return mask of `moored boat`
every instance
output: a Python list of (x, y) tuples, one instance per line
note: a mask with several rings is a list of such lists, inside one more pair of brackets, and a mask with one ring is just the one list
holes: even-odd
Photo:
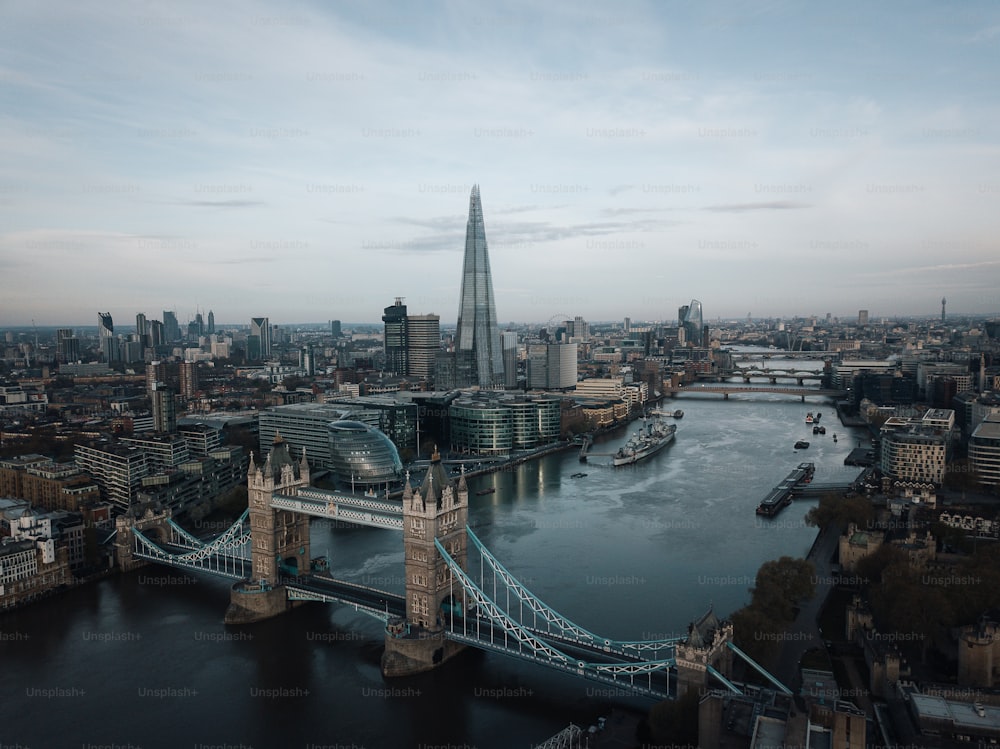
[(643, 428), (629, 439), (612, 457), (612, 462), (614, 466), (630, 465), (656, 454), (673, 440), (676, 432), (676, 426), (656, 420), (651, 422), (646, 422)]

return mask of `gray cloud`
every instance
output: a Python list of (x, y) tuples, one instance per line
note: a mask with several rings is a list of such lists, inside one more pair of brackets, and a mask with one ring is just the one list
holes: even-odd
[(768, 202), (742, 203), (713, 205), (704, 207), (703, 210), (718, 212), (737, 212), (760, 211), (801, 209), (811, 207), (810, 204), (801, 203), (790, 201), (770, 201)]

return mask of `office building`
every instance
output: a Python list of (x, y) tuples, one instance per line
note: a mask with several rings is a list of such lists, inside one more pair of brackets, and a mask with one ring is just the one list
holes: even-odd
[(148, 328), (148, 333), (147, 340), (148, 346), (154, 349), (163, 345), (164, 341), (164, 331), (163, 322), (156, 320), (152, 320), (147, 322)]
[(688, 346), (700, 347), (704, 345), (704, 329), (702, 304), (697, 300), (692, 300), (689, 305), (685, 305), (679, 308), (679, 328), (683, 330), (684, 341)]
[(570, 344), (531, 344), (528, 348), (528, 387), (532, 389), (563, 389), (574, 388), (577, 384), (577, 343)]
[(455, 345), (458, 379), (468, 385), (477, 385), (483, 388), (494, 388), (503, 384), (503, 363), (483, 215), (479, 186), (474, 185), (471, 192), (462, 275), (461, 294)]
[(176, 431), (176, 409), (174, 397), (174, 391), (162, 382), (154, 382), (150, 394), (151, 406), (155, 432), (171, 433)]
[(214, 312), (211, 310), (209, 310), (207, 318), (207, 334), (211, 335), (216, 333), (216, 329)]
[(198, 366), (196, 362), (190, 362), (186, 361), (179, 364), (179, 376), (180, 394), (186, 398), (192, 398), (197, 392), (199, 388), (198, 375)]
[(211, 425), (202, 423), (189, 423), (178, 426), (178, 433), (186, 442), (190, 455), (194, 458), (205, 458), (222, 447), (222, 429)]
[(589, 339), (589, 323), (580, 316), (576, 316), (573, 321), (567, 320), (565, 323), (567, 340), (570, 342), (584, 342)]
[(308, 344), (300, 349), (300, 358), (299, 365), (306, 375), (311, 377), (315, 375), (315, 353), (313, 347)]
[(105, 362), (109, 363), (120, 360), (118, 342), (114, 336), (114, 326), (111, 314), (98, 312), (99, 321), (98, 330), (100, 352)]
[(172, 470), (191, 460), (190, 452), (187, 441), (183, 436), (175, 434), (156, 434), (139, 437), (122, 437), (119, 441), (123, 446), (139, 448), (145, 455), (150, 474)]
[(869, 311), (863, 309), (858, 311), (858, 326), (867, 326), (869, 323)]
[(181, 337), (179, 324), (175, 312), (163, 310), (163, 343), (168, 344), (178, 341)]
[(503, 331), (501, 335), (504, 369), (504, 385), (506, 389), (516, 389), (518, 384), (518, 336), (516, 331)]
[(58, 329), (56, 334), (57, 338), (57, 358), (60, 363), (65, 363), (78, 361), (80, 357), (79, 344), (79, 340), (74, 335), (72, 329)]
[(250, 332), (248, 338), (248, 359), (253, 361), (266, 360), (271, 356), (272, 334), (269, 318), (265, 317), (251, 317)]
[(91, 476), (101, 489), (102, 497), (122, 509), (127, 510), (140, 491), (142, 478), (149, 474), (149, 467), (145, 453), (141, 449), (119, 445), (105, 445), (93, 447), (79, 444), (74, 447), (74, 460), (77, 465)]
[(331, 320), (331, 334), (333, 338), (340, 338), (342, 334), (341, 320)]
[(438, 353), (441, 349), (440, 338), (440, 317), (434, 313), (425, 315), (408, 315), (407, 322), (408, 348), (407, 352), (408, 368), (407, 375), (425, 380), (433, 381), (435, 376), (435, 365)]
[(148, 345), (148, 322), (145, 314), (139, 312), (136, 316), (136, 332), (138, 339), (144, 347)]
[(393, 305), (385, 308), (382, 318), (384, 325), (384, 343), (385, 371), (397, 375), (404, 375), (408, 373), (408, 328), (407, 309), (401, 297), (396, 297)]
[(454, 452), (482, 455), (508, 455), (512, 450), (530, 449), (558, 440), (560, 435), (561, 401), (557, 398), (540, 398), (480, 393), (474, 396), (463, 396), (453, 401), (448, 408), (451, 447)]
[(260, 455), (267, 454), (277, 435), (287, 439), (296, 458), (301, 458), (304, 449), (310, 464), (317, 468), (331, 468), (331, 461), (328, 426), (333, 422), (346, 418), (349, 414), (354, 418), (354, 409), (348, 406), (313, 403), (302, 403), (271, 407), (259, 413), (259, 433)]
[(942, 484), (946, 467), (949, 444), (949, 433), (944, 430), (923, 424), (918, 420), (899, 417), (890, 417), (881, 428), (879, 468), (882, 474), (898, 480), (934, 483), (938, 485)]
[(160, 361), (152, 361), (146, 367), (146, 392), (151, 397), (155, 383), (160, 382), (162, 383), (167, 381), (166, 364)]
[(968, 452), (969, 462), (978, 482), (985, 485), (994, 486), (1000, 485), (1000, 415), (988, 415), (974, 430), (969, 441)]

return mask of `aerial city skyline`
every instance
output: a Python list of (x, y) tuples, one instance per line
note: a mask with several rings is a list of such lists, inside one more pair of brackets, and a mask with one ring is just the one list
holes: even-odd
[[(548, 4), (542, 10), (480, 9), (472, 15), (442, 4), (423, 16), (399, 4), (375, 14), (301, 1), (275, 15), (267, 4), (173, 5), (169, 14), (149, 8), (119, 17), (96, 7), (48, 3), (20, 9), (0, 33), (9, 115), (0, 125), (5, 165), (0, 175), (0, 255), (6, 284), (0, 316), (9, 325), (91, 324), (95, 307), (121, 318), (142, 307), (185, 310), (211, 305), (228, 324), (266, 311), (289, 322), (377, 321), (386, 295), (405, 295), (410, 306), (449, 318), (461, 279), (445, 271), (462, 252), (462, 218), (454, 208), (476, 182), (489, 194), (491, 262), (502, 322), (542, 321), (566, 312), (606, 321), (623, 315), (665, 321), (694, 294), (722, 318), (848, 314), (865, 307), (877, 315), (926, 315), (945, 294), (954, 313), (991, 314), (998, 306), (996, 131), (997, 8), (987, 3), (966, 3), (960, 12), (925, 2), (901, 14), (890, 8), (844, 9), (722, 6), (706, 8)], [(247, 50), (288, 50), (279, 61)]]
[(0, 703), (1, 748), (79, 743), (83, 747), (580, 747), (900, 746), (935, 749), (1000, 743), (1000, 2), (873, 4), (576, 2), (518, 3), (216, 0), (119, 5), (41, 0), (5, 6), (0, 38), (0, 416), (0, 660), (11, 688)]

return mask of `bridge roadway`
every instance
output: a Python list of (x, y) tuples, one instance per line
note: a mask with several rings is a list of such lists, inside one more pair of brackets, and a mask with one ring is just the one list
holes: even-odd
[(664, 393), (672, 397), (683, 394), (714, 393), (723, 394), (727, 400), (730, 394), (780, 394), (800, 396), (803, 400), (807, 396), (836, 397), (846, 397), (848, 391), (835, 389), (818, 388), (805, 386), (780, 385), (774, 386), (731, 383), (695, 383), (688, 386), (665, 388)]
[(286, 578), (279, 582), (285, 585), (290, 600), (302, 600), (343, 603), (383, 618), (394, 616), (402, 617), (406, 616), (405, 597), (360, 584), (346, 582), (322, 575), (313, 574)]
[[(405, 617), (405, 597), (367, 586), (335, 579), (329, 576), (312, 574), (295, 577), (287, 577), (280, 581), (288, 591), (291, 600), (307, 600), (343, 603), (368, 612)], [(568, 655), (611, 664), (624, 662), (643, 663), (650, 659), (627, 653), (608, 644), (594, 644), (534, 626), (519, 624), (521, 628), (547, 643), (555, 646)], [(487, 644), (499, 641), (506, 643), (513, 639), (508, 631), (481, 613), (467, 618), (457, 613), (448, 616), (449, 634), (454, 639), (473, 644)], [(655, 658), (663, 660), (673, 657), (674, 645), (666, 644), (660, 649), (669, 651), (667, 656)], [(476, 635), (469, 634), (466, 624), (475, 629)]]
[(200, 559), (200, 563), (189, 561), (182, 561), (175, 557), (190, 554), (193, 550), (189, 547), (171, 543), (163, 543), (155, 544), (168, 555), (176, 555), (172, 561), (149, 553), (141, 549), (135, 549), (134, 556), (156, 563), (176, 568), (206, 573), (239, 581), (247, 578), (251, 562), (249, 558), (217, 551), (206, 555)]
[(765, 359), (791, 360), (800, 359), (826, 359), (839, 360), (842, 355), (840, 351), (798, 351), (776, 350), (769, 350), (760, 352), (730, 352), (734, 361), (751, 361)]

